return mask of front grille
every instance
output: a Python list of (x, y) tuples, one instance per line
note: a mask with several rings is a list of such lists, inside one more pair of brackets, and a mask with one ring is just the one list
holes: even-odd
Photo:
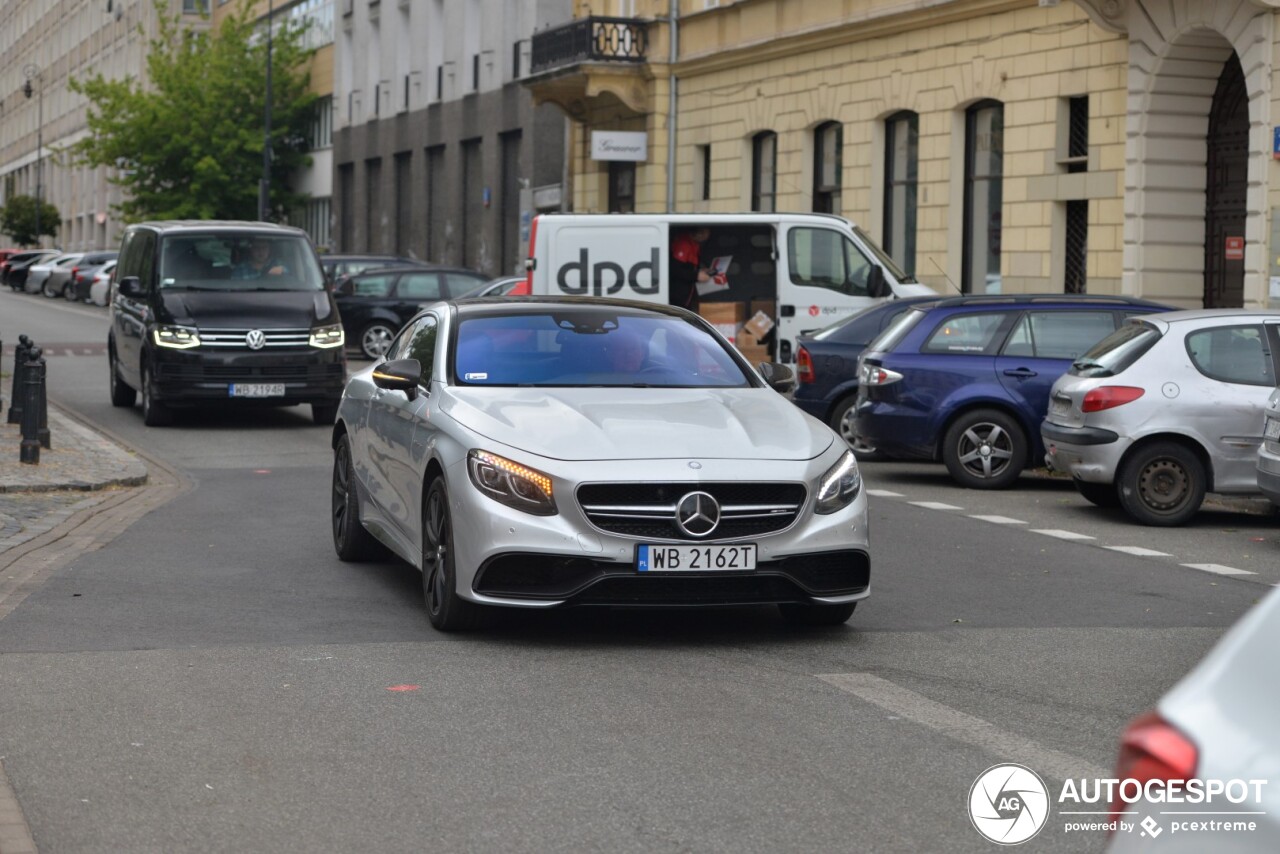
[(626, 483), (584, 484), (576, 490), (579, 505), (592, 525), (604, 532), (641, 539), (703, 539), (689, 537), (676, 526), (675, 519), (676, 507), (681, 498), (690, 492), (701, 491), (712, 495), (720, 506), (720, 522), (706, 539), (719, 540), (752, 537), (783, 531), (794, 523), (805, 501), (806, 487), (798, 483), (734, 483), (665, 482), (661, 483)]
[(157, 365), (157, 379), (196, 383), (201, 382), (229, 383), (234, 382), (288, 381), (299, 382), (345, 379), (345, 366), (339, 362), (315, 365), (207, 365), (196, 362), (171, 364), (161, 363)]
[[(252, 330), (248, 328), (224, 328), (210, 329), (200, 328), (199, 333), (202, 346), (229, 349), (251, 350), (247, 342), (247, 336)], [(265, 342), (262, 349), (271, 348), (304, 348), (309, 346), (311, 329), (285, 328), (287, 329), (261, 329), (265, 336)]]

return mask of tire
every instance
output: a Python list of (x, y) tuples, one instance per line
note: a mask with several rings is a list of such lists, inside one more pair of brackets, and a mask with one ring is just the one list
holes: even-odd
[(360, 333), (359, 344), (362, 354), (367, 358), (374, 361), (383, 358), (396, 334), (396, 330), (387, 323), (380, 321), (375, 321), (365, 326)]
[(363, 526), (359, 518), (359, 510), (349, 436), (343, 434), (335, 450), (332, 484), (331, 517), (334, 548), (339, 559), (345, 562), (363, 562), (383, 557), (387, 551)]
[(1093, 483), (1073, 479), (1073, 483), (1078, 493), (1088, 501), (1097, 506), (1107, 508), (1119, 506), (1120, 502), (1117, 488), (1114, 483), (1107, 484)]
[(117, 361), (113, 347), (109, 347), (108, 351), (109, 367), (109, 392), (112, 405), (116, 407), (130, 408), (134, 406), (137, 398), (137, 390), (127, 384), (119, 377)]
[[(1011, 416), (995, 409), (977, 409), (962, 414), (948, 429), (943, 441), (942, 458), (953, 479), (965, 487), (975, 489), (1006, 489), (1015, 482), (1025, 465), (1027, 457), (1027, 440), (1022, 428)], [(984, 447), (990, 452), (983, 454)]]
[(431, 482), (423, 501), (422, 517), (423, 567), (422, 579), (424, 598), (429, 620), (434, 628), (443, 632), (463, 631), (474, 627), (478, 617), (478, 606), (458, 597), (451, 517), (447, 489), (442, 475)]
[(144, 364), (142, 372), (142, 400), (144, 424), (149, 427), (169, 426), (173, 420), (173, 411), (155, 399), (155, 386), (149, 366)]
[(857, 396), (851, 395), (840, 400), (833, 409), (828, 425), (844, 439), (860, 462), (870, 462), (886, 459), (885, 455), (879, 452), (874, 448), (860, 441), (854, 432), (855, 408)]
[(311, 404), (313, 420), (316, 425), (329, 426), (335, 423), (338, 410), (338, 404)]
[(800, 627), (821, 627), (842, 625), (851, 617), (855, 610), (857, 602), (837, 605), (825, 604), (781, 604), (777, 606), (783, 619), (788, 625)]
[(46, 298), (53, 299), (60, 295), (52, 292), (49, 288), (50, 281), (47, 277), (40, 285), (40, 294)]
[(1199, 458), (1190, 448), (1175, 442), (1155, 442), (1138, 449), (1124, 462), (1117, 478), (1119, 502), (1125, 511), (1138, 522), (1145, 525), (1167, 527), (1183, 525), (1200, 509), (1207, 487), (1207, 474)]
[(69, 302), (80, 302), (83, 300), (77, 299), (76, 290), (74, 281), (69, 281), (64, 284), (62, 290), (62, 297)]

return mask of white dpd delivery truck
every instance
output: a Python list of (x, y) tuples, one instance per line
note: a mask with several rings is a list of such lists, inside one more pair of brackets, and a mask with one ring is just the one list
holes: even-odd
[(884, 298), (935, 295), (934, 291), (907, 275), (857, 227), (842, 217), (820, 214), (765, 213), (707, 214), (544, 214), (533, 218), (527, 280), (514, 294), (604, 296), (669, 304), (671, 242), (683, 231), (706, 227), (711, 237), (700, 247), (700, 265), (709, 266), (717, 259), (726, 269), (727, 288), (701, 290), (701, 313), (724, 329), (731, 323), (739, 327), (762, 309), (773, 323), (766, 341), (769, 357), (781, 363), (792, 362), (796, 335), (817, 330)]

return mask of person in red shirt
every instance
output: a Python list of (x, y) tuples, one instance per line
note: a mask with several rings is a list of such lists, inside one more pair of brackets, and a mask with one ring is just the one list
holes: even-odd
[(710, 237), (710, 230), (704, 226), (688, 230), (680, 231), (673, 236), (671, 243), (669, 301), (673, 305), (685, 308), (696, 313), (700, 304), (697, 283), (711, 281), (711, 273), (700, 264), (701, 245)]

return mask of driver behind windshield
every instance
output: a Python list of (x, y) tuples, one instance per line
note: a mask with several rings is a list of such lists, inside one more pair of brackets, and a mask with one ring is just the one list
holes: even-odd
[(287, 266), (273, 255), (273, 242), (259, 237), (250, 242), (241, 259), (232, 270), (232, 279), (254, 279), (269, 276), (281, 276), (288, 272)]

